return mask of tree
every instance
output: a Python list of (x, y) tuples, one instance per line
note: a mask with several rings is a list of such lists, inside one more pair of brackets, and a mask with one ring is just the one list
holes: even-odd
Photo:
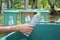
[(31, 8), (36, 9), (37, 8), (37, 4), (38, 0), (29, 0), (29, 6), (30, 4)]
[(14, 0), (13, 3), (13, 8), (16, 9), (24, 9), (24, 1), (26, 0)]
[(37, 7), (37, 0), (33, 0), (33, 8), (36, 9)]
[(14, 2), (11, 0), (7, 0), (7, 7), (8, 9), (12, 8), (12, 4)]
[(56, 5), (59, 9), (60, 7), (60, 0), (56, 0)]
[(50, 4), (50, 9), (51, 9), (49, 14), (51, 17), (51, 18), (55, 19), (58, 15), (57, 16), (58, 13), (55, 9), (55, 0), (48, 0), (49, 6)]
[(38, 9), (42, 8), (46, 9), (50, 9), (49, 8), (48, 0), (36, 0), (38, 1), (37, 4)]
[(29, 7), (29, 0), (25, 0), (25, 9), (28, 9)]
[(1, 14), (2, 4), (2, 0), (0, 0), (0, 12)]
[(51, 9), (54, 9), (56, 3), (55, 0), (48, 0), (49, 6), (50, 4)]

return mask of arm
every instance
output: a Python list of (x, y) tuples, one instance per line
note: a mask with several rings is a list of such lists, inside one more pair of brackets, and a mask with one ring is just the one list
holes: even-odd
[(11, 27), (0, 27), (0, 34), (11, 32), (19, 30), (16, 28), (18, 27), (13, 26)]
[(23, 24), (18, 26), (14, 26), (4, 27), (0, 27), (0, 34), (6, 33), (10, 32), (17, 31), (24, 33), (31, 34), (31, 33), (33, 29), (32, 25), (26, 24), (28, 25), (25, 24)]

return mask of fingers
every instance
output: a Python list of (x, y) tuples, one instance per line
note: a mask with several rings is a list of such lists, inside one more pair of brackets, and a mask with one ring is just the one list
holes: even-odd
[(31, 34), (33, 30), (33, 25), (27, 24), (26, 24), (28, 27), (26, 32), (24, 33), (28, 34)]
[(29, 24), (23, 24), (26, 25), (30, 27), (35, 27), (33, 25)]
[(31, 34), (33, 30), (33, 25), (27, 24), (23, 24), (17, 28), (20, 29), (18, 31), (28, 34)]
[(32, 29), (34, 28), (30, 27), (26, 30), (30, 31), (28, 30), (34, 30)]
[(31, 34), (33, 32), (31, 31), (28, 31), (24, 33), (28, 34)]
[(32, 33), (33, 32), (26, 32), (27, 35), (28, 33), (28, 35)]
[(31, 34), (33, 30), (34, 29), (26, 29), (28, 30), (24, 32), (27, 34)]

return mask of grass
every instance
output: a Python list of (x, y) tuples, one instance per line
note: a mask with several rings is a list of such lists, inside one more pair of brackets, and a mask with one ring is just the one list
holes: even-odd
[[(4, 22), (3, 18), (0, 18), (0, 24), (3, 24)], [(0, 38), (1, 38), (6, 34), (0, 34)]]
[(3, 18), (0, 19), (0, 24), (3, 24), (4, 22)]
[(0, 34), (0, 39), (6, 35), (4, 34)]

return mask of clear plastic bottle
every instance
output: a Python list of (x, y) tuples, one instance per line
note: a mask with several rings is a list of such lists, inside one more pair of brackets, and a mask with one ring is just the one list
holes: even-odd
[[(34, 27), (40, 19), (41, 17), (41, 13), (38, 12), (38, 13), (33, 16), (31, 20), (28, 24), (34, 25), (32, 26)], [(28, 36), (30, 35), (28, 35), (24, 33), (24, 35)]]

